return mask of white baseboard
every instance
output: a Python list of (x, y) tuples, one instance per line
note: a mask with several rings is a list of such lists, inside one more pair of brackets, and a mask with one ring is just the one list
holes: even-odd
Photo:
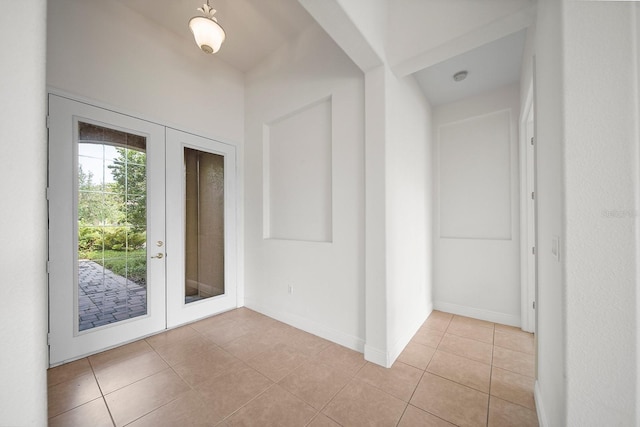
[(403, 334), (387, 352), (374, 348), (365, 344), (365, 359), (371, 362), (387, 368), (391, 367), (418, 330), (420, 328), (431, 313), (433, 309), (433, 305), (431, 303), (425, 313), (418, 316), (407, 329), (407, 332)]
[(295, 314), (287, 313), (282, 311), (269, 308), (245, 297), (244, 306), (250, 309), (287, 324), (338, 344), (361, 353), (365, 352), (365, 343), (363, 339), (341, 332), (322, 324)]
[(386, 367), (390, 367), (395, 361), (399, 356), (413, 337), (418, 330), (424, 323), (433, 310), (433, 304), (429, 304), (426, 312), (422, 314), (415, 318), (411, 325), (407, 329), (405, 334), (397, 340), (393, 347), (389, 349), (388, 359)]
[(433, 304), (434, 309), (450, 313), (496, 323), (517, 327), (521, 327), (521, 319), (519, 315), (511, 315), (494, 311), (481, 309), (444, 302), (436, 301)]
[(287, 313), (279, 310), (275, 310), (260, 304), (250, 298), (245, 298), (244, 306), (250, 309), (292, 326), (364, 354), (365, 361), (366, 360), (384, 367), (390, 367), (401, 353), (432, 311), (433, 306), (429, 306), (427, 312), (416, 318), (412, 325), (408, 328), (406, 333), (398, 340), (392, 348), (386, 351), (366, 345), (364, 339), (359, 338), (336, 330), (314, 321), (295, 314)]
[(391, 367), (388, 363), (388, 354), (384, 351), (365, 344), (364, 349), (364, 358), (368, 361), (384, 367)]
[(541, 427), (545, 427), (549, 426), (545, 412), (540, 389), (539, 382), (536, 380), (534, 387), (534, 397), (539, 425)]

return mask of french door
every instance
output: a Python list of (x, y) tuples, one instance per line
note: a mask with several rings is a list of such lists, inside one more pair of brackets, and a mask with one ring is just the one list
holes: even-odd
[(231, 146), (164, 127), (160, 125), (51, 94), (49, 100), (49, 276), (50, 364), (54, 365), (130, 341), (237, 306), (235, 277), (235, 149)]
[(237, 306), (236, 291), (236, 226), (235, 149), (231, 146), (191, 134), (168, 128), (166, 136), (167, 145), (166, 153), (171, 162), (166, 164), (167, 194), (181, 203), (167, 203), (167, 239), (171, 244), (171, 254), (167, 258), (167, 279), (170, 285), (167, 289), (167, 326), (172, 327), (212, 314), (228, 310)]

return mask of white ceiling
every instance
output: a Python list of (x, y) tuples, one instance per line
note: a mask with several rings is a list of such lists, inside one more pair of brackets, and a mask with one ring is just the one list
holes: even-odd
[[(216, 57), (224, 61), (243, 72), (250, 70), (263, 59), (287, 41), (295, 37), (315, 21), (296, 0), (210, 0), (210, 6), (217, 10), (216, 16), (220, 25), (225, 29), (226, 39)], [(189, 19), (200, 14), (197, 10), (207, 0), (119, 0), (123, 4), (171, 31), (180, 37), (193, 40), (188, 24)]]
[[(216, 17), (226, 33), (226, 39), (221, 49), (215, 56), (243, 72), (251, 70), (263, 59), (289, 40), (293, 39), (315, 22), (297, 0), (210, 0), (210, 5), (217, 10)], [(523, 30), (415, 73), (416, 78), (431, 104), (435, 106), (466, 98), (519, 80), (520, 69), (525, 40), (525, 31)], [(193, 44), (193, 49), (197, 49), (188, 26), (189, 18), (200, 14), (196, 9), (207, 0), (118, 0), (123, 4)], [(459, 70), (468, 70), (469, 74), (466, 80), (458, 83), (453, 81), (452, 75)]]
[[(415, 76), (423, 91), (433, 106), (449, 103), (482, 93), (512, 83), (519, 81), (522, 59), (526, 36), (526, 29), (505, 37), (417, 72)], [(460, 70), (468, 70), (468, 77), (460, 82), (454, 82), (453, 75)]]

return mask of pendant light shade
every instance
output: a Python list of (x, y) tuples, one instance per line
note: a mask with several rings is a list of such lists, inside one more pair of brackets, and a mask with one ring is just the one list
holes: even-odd
[(214, 16), (216, 10), (211, 8), (208, 3), (197, 9), (206, 16), (197, 16), (190, 19), (189, 26), (194, 36), (196, 43), (202, 51), (208, 54), (216, 53), (220, 48), (226, 36), (224, 30), (217, 22), (217, 20)]

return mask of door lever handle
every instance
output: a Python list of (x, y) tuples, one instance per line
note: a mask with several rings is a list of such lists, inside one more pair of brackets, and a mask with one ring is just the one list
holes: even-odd
[(158, 253), (154, 256), (151, 256), (151, 258), (154, 258), (161, 259), (165, 256), (164, 255), (163, 253)]

